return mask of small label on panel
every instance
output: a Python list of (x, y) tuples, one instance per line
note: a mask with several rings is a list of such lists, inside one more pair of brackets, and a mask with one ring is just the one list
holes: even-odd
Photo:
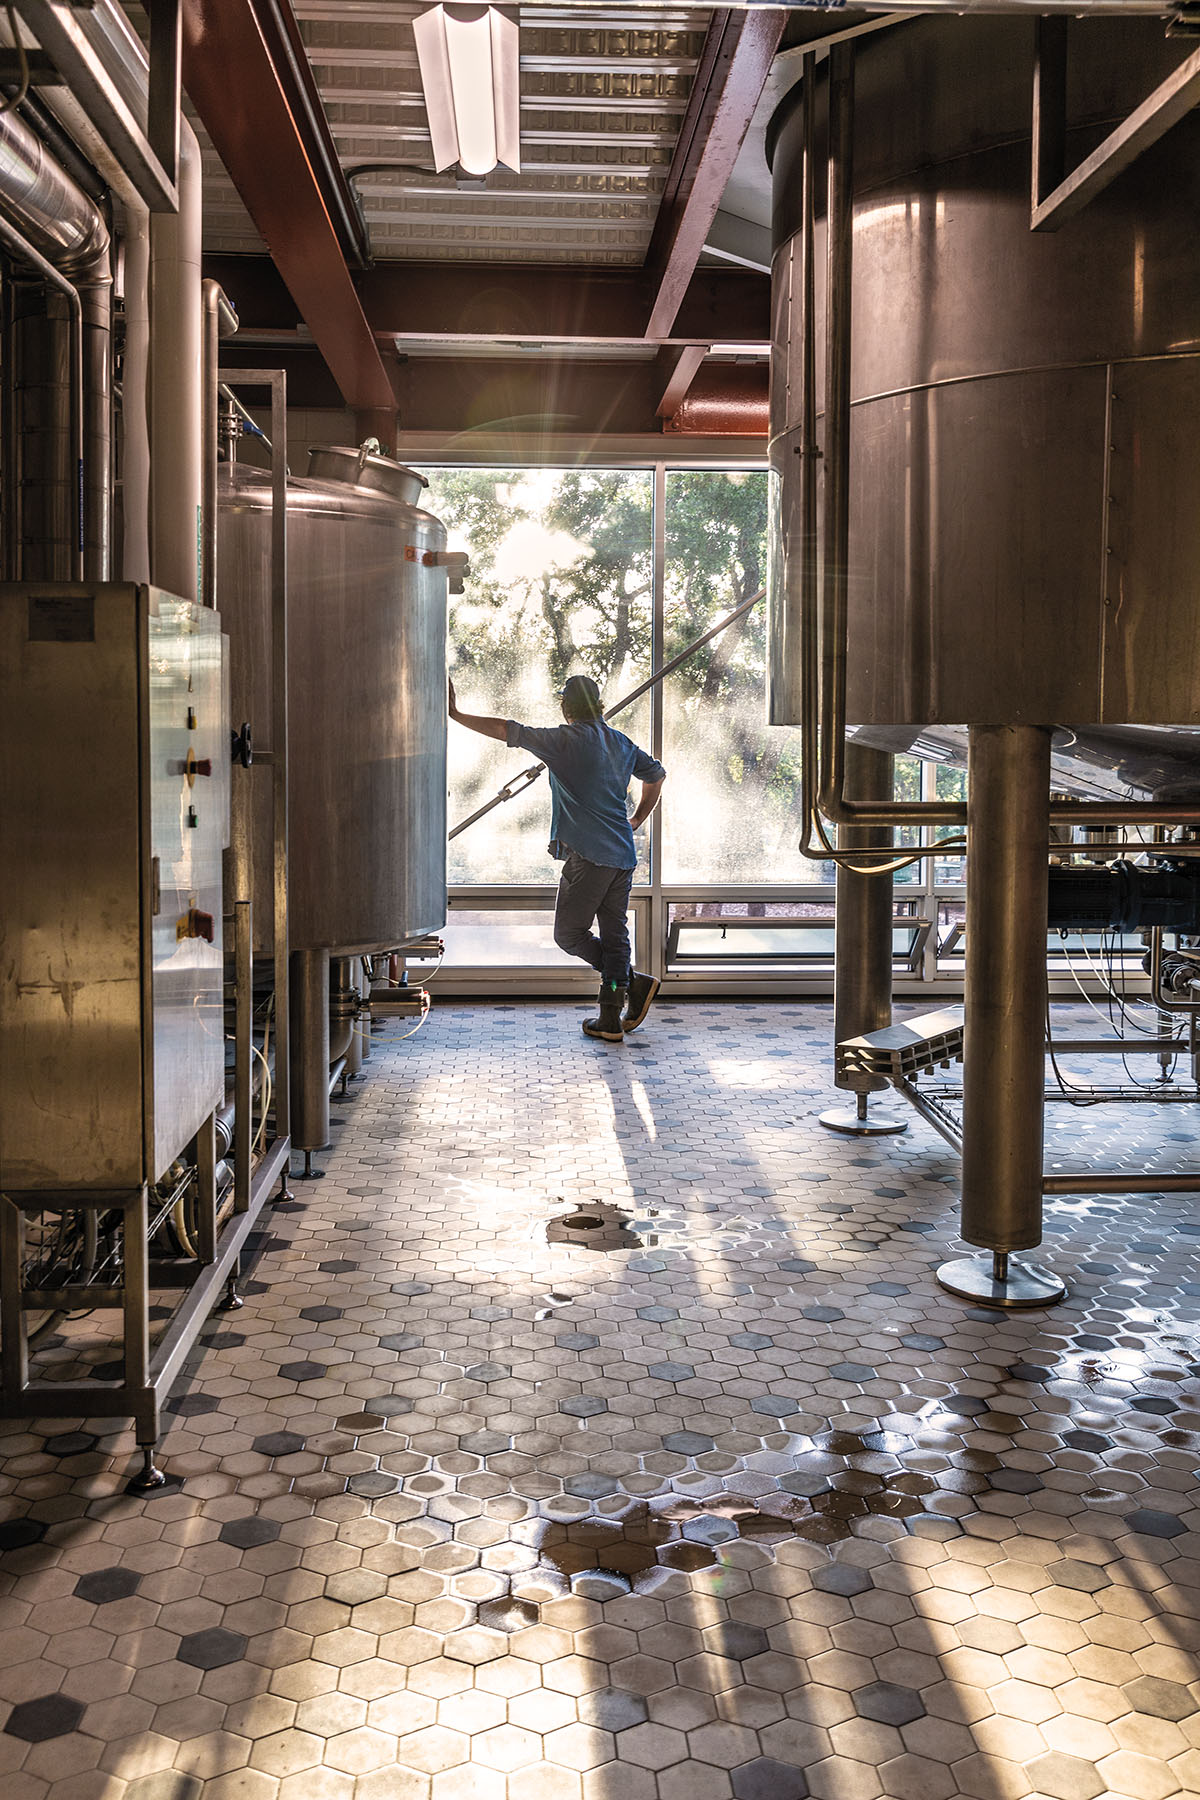
[(94, 596), (90, 594), (68, 594), (70, 595), (30, 596), (28, 604), (28, 641), (45, 642), (95, 642)]

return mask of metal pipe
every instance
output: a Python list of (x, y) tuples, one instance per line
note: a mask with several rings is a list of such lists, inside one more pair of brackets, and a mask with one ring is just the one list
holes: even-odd
[(296, 950), (291, 955), (290, 1001), (291, 1091), (291, 1138), (295, 1147), (309, 1152), (326, 1147), (330, 1140), (328, 1072), (330, 1064), (330, 959), (328, 950)]
[[(70, 448), (71, 467), (66, 485), (73, 497), (68, 507), (55, 507), (52, 493), (46, 499), (43, 518), (26, 518), (28, 538), (46, 546), (46, 569), (24, 567), (23, 573), (108, 578), (110, 555), (110, 326), (111, 318), (110, 233), (98, 206), (55, 161), (27, 121), (12, 112), (0, 114), (0, 201), (6, 228), (3, 241), (10, 252), (66, 296), (69, 310)], [(51, 373), (49, 417), (35, 417), (28, 428), (39, 448), (31, 460), (35, 469), (54, 453), (52, 433), (56, 416)], [(51, 341), (44, 347), (54, 367), (53, 323), (23, 326), (20, 336), (44, 331)], [(55, 567), (54, 540), (66, 566)], [(62, 478), (50, 475), (51, 491)], [(22, 353), (18, 362), (27, 368), (29, 359)]]
[(79, 302), (78, 341), (70, 353), (78, 384), (78, 414), (71, 426), (75, 464), (70, 483), (77, 492), (70, 558), (74, 573), (105, 580), (110, 569), (111, 471), (111, 404), (110, 381), (111, 309), (110, 230), (97, 204), (53, 158), (30, 124), (14, 112), (0, 114), (0, 205), (25, 241), (70, 280)]
[(1048, 987), (1045, 949), (1048, 875), (1046, 854), (1051, 731), (1039, 726), (970, 727), (968, 856), (963, 1105), (962, 1235), (971, 1244), (1006, 1252), (1036, 1247), (1042, 1239), (1042, 1195), (1044, 1040)]
[(1046, 1174), (1043, 1178), (1043, 1191), (1048, 1194), (1083, 1193), (1186, 1193), (1200, 1191), (1200, 1170), (1188, 1173), (1132, 1175), (1128, 1173), (1095, 1173), (1082, 1171), (1076, 1174)]
[(94, 280), (101, 263), (106, 269), (111, 237), (98, 207), (52, 158), (30, 125), (14, 112), (0, 113), (0, 203), (11, 220), (54, 266), (79, 283)]
[(234, 1206), (237, 1213), (247, 1212), (250, 1204), (254, 1128), (253, 1109), (253, 921), (252, 900), (247, 897), (234, 900), (235, 1087), (234, 1110)]
[(150, 536), (149, 499), (151, 468), (148, 402), (150, 334), (150, 215), (144, 204), (125, 203), (124, 258), (124, 298), (125, 342), (122, 377), (121, 424), (122, 573), (126, 581), (145, 583), (150, 581)]
[(818, 638), (819, 655), (817, 689), (822, 804), (827, 784), (838, 797), (844, 793), (848, 590), (852, 332), (854, 131), (855, 106), (853, 42), (843, 42), (830, 48), (828, 85), (827, 238), (826, 298), (824, 551)]
[[(893, 888), (892, 878), (862, 873), (841, 863), (836, 870), (834, 1016), (834, 1043), (890, 1026), (892, 1020)], [(890, 754), (852, 742), (847, 749), (847, 781), (856, 797), (868, 800), (890, 798), (893, 792), (894, 760)], [(889, 850), (893, 841), (890, 827), (853, 827), (839, 832), (839, 847), (852, 852)], [(844, 1072), (835, 1075), (835, 1086), (864, 1095), (886, 1089), (890, 1081), (883, 1075)]]
[(234, 410), (251, 429), (252, 434), (258, 439), (269, 452), (274, 448), (272, 442), (261, 430), (252, 413), (241, 401), (227, 383), (221, 383), (218, 390), (220, 397), (227, 401)]
[(153, 456), (151, 490), (151, 543), (153, 579), (158, 585), (187, 600), (198, 600), (200, 588), (202, 366), (201, 225), (202, 169), (198, 143), (194, 132), (184, 119), (181, 123), (178, 213), (154, 213), (151, 220), (151, 440)]
[[(0, 213), (0, 246), (67, 300), (67, 342), (65, 360), (60, 357), (54, 318), (43, 304), (26, 311), (20, 293), (16, 297), (13, 326), (14, 361), (19, 381), (15, 429), (22, 448), (20, 512), (22, 537), (19, 576), (25, 579), (83, 579), (83, 541), (80, 499), (83, 459), (83, 320), (81, 296), (73, 284), (43, 256)], [(60, 410), (55, 394), (65, 385), (69, 418), (64, 453), (57, 457)], [(41, 418), (35, 396), (40, 385), (47, 391)]]
[(1190, 1001), (1167, 998), (1162, 986), (1162, 958), (1163, 928), (1156, 928), (1151, 931), (1150, 953), (1151, 957), (1150, 974), (1151, 997), (1156, 1007), (1163, 1013), (1195, 1015), (1200, 1012), (1200, 999)]
[(818, 765), (816, 723), (818, 716), (817, 674), (819, 649), (818, 624), (820, 573), (818, 506), (818, 463), (821, 454), (816, 439), (815, 203), (816, 181), (815, 122), (816, 57), (811, 53), (805, 60), (802, 125), (803, 141), (801, 241), (802, 248), (801, 293), (801, 472), (799, 521), (801, 692), (802, 743), (801, 758), (803, 837), (807, 842), (816, 811)]
[(344, 957), (331, 958), (330, 1025), (329, 1053), (331, 1061), (348, 1058), (356, 1031), (356, 1019), (358, 1008), (358, 996), (353, 983), (353, 965), (351, 959)]
[(963, 1148), (961, 1133), (956, 1130), (952, 1122), (942, 1114), (940, 1110), (932, 1105), (916, 1084), (902, 1077), (894, 1079), (893, 1086), (960, 1156)]
[(201, 431), (203, 450), (202, 483), (201, 600), (206, 607), (215, 609), (217, 604), (219, 400), (219, 341), (237, 332), (238, 320), (219, 283), (207, 277), (201, 284), (203, 313), (202, 360), (202, 422)]

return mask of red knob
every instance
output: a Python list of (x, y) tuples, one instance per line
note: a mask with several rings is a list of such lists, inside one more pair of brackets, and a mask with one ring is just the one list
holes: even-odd
[(196, 760), (192, 766), (192, 770), (195, 775), (202, 776), (211, 777), (212, 771), (212, 764), (210, 759)]

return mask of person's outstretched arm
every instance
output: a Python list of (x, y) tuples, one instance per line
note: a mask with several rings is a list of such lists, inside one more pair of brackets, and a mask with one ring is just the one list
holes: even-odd
[(630, 825), (633, 830), (638, 829), (653, 812), (658, 805), (665, 779), (665, 776), (656, 780), (642, 782), (640, 798), (633, 814), (630, 819)]
[(473, 715), (459, 711), (457, 704), (454, 685), (451, 680), (448, 685), (449, 691), (449, 716), (466, 727), (484, 735), (502, 742), (507, 742), (507, 720), (497, 717), (482, 715)]

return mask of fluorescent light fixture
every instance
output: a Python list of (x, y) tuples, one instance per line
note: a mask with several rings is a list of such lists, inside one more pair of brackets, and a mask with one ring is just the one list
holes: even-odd
[(436, 169), (440, 171), (457, 164), (468, 176), (484, 176), (500, 163), (519, 173), (519, 31), (517, 21), (497, 6), (438, 4), (414, 18), (413, 25)]

